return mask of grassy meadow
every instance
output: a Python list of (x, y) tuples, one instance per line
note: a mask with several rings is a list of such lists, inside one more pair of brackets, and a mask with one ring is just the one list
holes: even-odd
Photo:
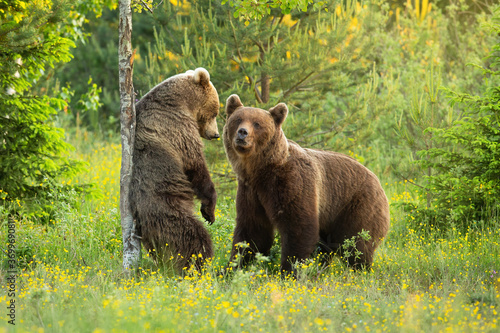
[[(6, 308), (11, 297), (1, 294), (0, 332), (322, 332), (496, 332), (500, 331), (500, 230), (487, 227), (461, 232), (456, 229), (424, 232), (408, 222), (413, 218), (405, 213), (399, 204), (419, 199), (418, 189), (407, 182), (381, 180), (390, 201), (391, 211), (391, 230), (377, 252), (373, 266), (369, 271), (353, 272), (340, 259), (323, 268), (315, 259), (300, 265), (297, 280), (281, 279), (277, 271), (279, 264), (279, 246), (274, 247), (270, 258), (262, 258), (247, 269), (237, 272), (231, 279), (223, 279), (216, 274), (228, 261), (235, 215), (234, 200), (235, 196), (234, 183), (221, 183), (221, 174), (230, 174), (227, 164), (210, 166), (220, 174), (213, 178), (218, 182), (219, 194), (215, 223), (209, 227), (217, 254), (202, 273), (190, 272), (183, 277), (175, 276), (168, 267), (157, 267), (144, 253), (140, 270), (134, 278), (125, 278), (121, 269), (121, 231), (119, 215), (119, 174), (121, 149), (119, 144), (89, 144), (90, 137), (80, 139), (86, 146), (77, 146), (76, 155), (89, 163), (89, 171), (67, 182), (95, 182), (102, 195), (92, 199), (81, 198), (77, 209), (60, 205), (54, 220), (47, 226), (26, 219), (15, 221), (19, 266), (16, 288), (16, 326), (9, 325)], [(7, 289), (6, 273), (2, 271), (2, 289)]]

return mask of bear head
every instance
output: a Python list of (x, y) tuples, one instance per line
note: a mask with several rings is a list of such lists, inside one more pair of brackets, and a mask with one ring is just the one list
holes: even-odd
[(196, 94), (201, 103), (194, 104), (192, 108), (193, 115), (197, 122), (200, 135), (202, 137), (209, 140), (213, 139), (217, 139), (220, 137), (216, 121), (216, 118), (219, 112), (219, 98), (216, 89), (210, 81), (210, 76), (207, 70), (203, 68), (198, 68), (193, 71), (187, 71), (186, 73), (194, 85), (202, 88), (202, 95)]
[[(219, 134), (216, 121), (220, 106), (218, 94), (214, 86), (210, 81), (210, 76), (207, 70), (203, 68), (198, 68), (168, 78), (149, 91), (136, 105), (137, 117), (141, 118), (141, 113), (145, 112), (148, 116), (142, 116), (143, 126), (160, 132), (165, 125), (162, 114), (167, 113), (170, 115), (180, 113), (190, 118), (196, 123), (198, 131), (201, 137), (209, 140), (219, 138)], [(154, 109), (154, 117), (151, 116)]]
[(248, 107), (244, 107), (240, 99), (237, 95), (231, 95), (228, 99), (226, 105), (226, 112), (227, 116), (226, 123), (224, 127), (224, 145), (229, 157), (231, 161), (233, 152), (240, 158), (245, 158), (257, 155), (266, 158), (268, 162), (269, 159), (276, 156), (276, 152), (283, 149), (274, 146), (287, 143), (281, 127), (287, 115), (288, 111), (286, 104), (280, 103), (268, 111), (258, 108)]

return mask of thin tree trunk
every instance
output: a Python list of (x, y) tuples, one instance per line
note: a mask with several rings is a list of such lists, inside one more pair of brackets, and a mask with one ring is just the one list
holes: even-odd
[(266, 72), (262, 72), (261, 75), (261, 98), (263, 103), (268, 103), (270, 98), (270, 82), (269, 77)]
[(132, 30), (132, 23), (131, 0), (120, 0), (119, 5), (119, 63), (120, 114), (121, 128), (122, 155), (120, 179), (120, 208), (123, 243), (123, 268), (127, 274), (137, 267), (141, 256), (141, 246), (140, 239), (135, 233), (136, 228), (130, 207), (129, 198), (129, 189), (132, 171), (133, 161), (132, 162), (135, 133), (135, 123), (136, 121), (133, 82), (133, 56), (131, 40)]
[[(263, 103), (268, 103), (270, 98), (270, 86), (269, 77), (267, 73), (268, 72), (263, 71), (261, 74), (261, 99)], [(264, 64), (265, 54), (264, 50), (262, 50), (261, 49), (260, 58), (262, 65)]]

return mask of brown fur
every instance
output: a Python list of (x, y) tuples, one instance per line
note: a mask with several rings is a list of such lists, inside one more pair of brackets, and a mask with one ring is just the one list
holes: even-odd
[(130, 202), (134, 218), (138, 227), (138, 232), (146, 249), (161, 261), (174, 257), (178, 271), (190, 265), (192, 255), (196, 256), (195, 264), (199, 268), (205, 258), (213, 257), (212, 242), (207, 231), (199, 220), (193, 215), (195, 194), (201, 201), (201, 211), (204, 218), (210, 222), (215, 221), (215, 207), (217, 195), (206, 164), (200, 136), (210, 139), (219, 137), (215, 119), (219, 110), (218, 94), (210, 81), (209, 73), (204, 69), (201, 68), (168, 78), (148, 92), (136, 105), (137, 120), (133, 160), (133, 168), (130, 192)]
[(224, 129), (223, 138), (227, 156), (238, 176), (238, 187), (236, 203), (237, 214), (231, 257), (232, 262), (239, 250), (234, 246), (241, 242), (249, 243), (250, 247), (242, 254), (244, 263), (252, 258), (257, 251), (268, 256), (273, 242), (275, 228), (281, 235), (281, 268), (285, 271), (292, 271), (292, 261), (307, 259), (319, 245), (326, 252), (336, 252), (345, 240), (357, 235), (363, 230), (368, 230), (372, 240), (366, 241), (357, 239), (356, 248), (363, 253), (359, 259), (349, 258), (349, 263), (355, 267), (370, 266), (373, 260), (374, 251), (388, 231), (390, 223), (388, 201), (377, 177), (365, 167), (350, 157), (339, 153), (302, 148), (292, 141), (287, 140), (281, 127), (289, 109), (282, 103), (267, 111), (258, 108), (244, 107), (236, 94), (228, 98), (226, 109), (227, 119)]

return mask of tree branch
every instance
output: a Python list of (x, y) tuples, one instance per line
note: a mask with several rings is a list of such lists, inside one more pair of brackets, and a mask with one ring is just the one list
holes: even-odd
[(146, 9), (152, 14), (153, 14), (153, 10), (147, 5), (148, 4), (144, 2), (146, 1), (140, 0), (141, 1), (141, 5)]
[(296, 84), (285, 92), (282, 99), (285, 99), (290, 95), (299, 89), (302, 84), (310, 77), (314, 74), (314, 71), (308, 74)]
[(413, 182), (412, 180), (408, 179), (405, 177), (401, 175), (400, 176), (409, 183), (420, 188), (424, 189), (426, 191), (430, 191), (425, 187), (420, 185)]
[(156, 10), (156, 8), (158, 8), (163, 2), (163, 0), (161, 0), (160, 3), (159, 3), (155, 6), (154, 10)]

